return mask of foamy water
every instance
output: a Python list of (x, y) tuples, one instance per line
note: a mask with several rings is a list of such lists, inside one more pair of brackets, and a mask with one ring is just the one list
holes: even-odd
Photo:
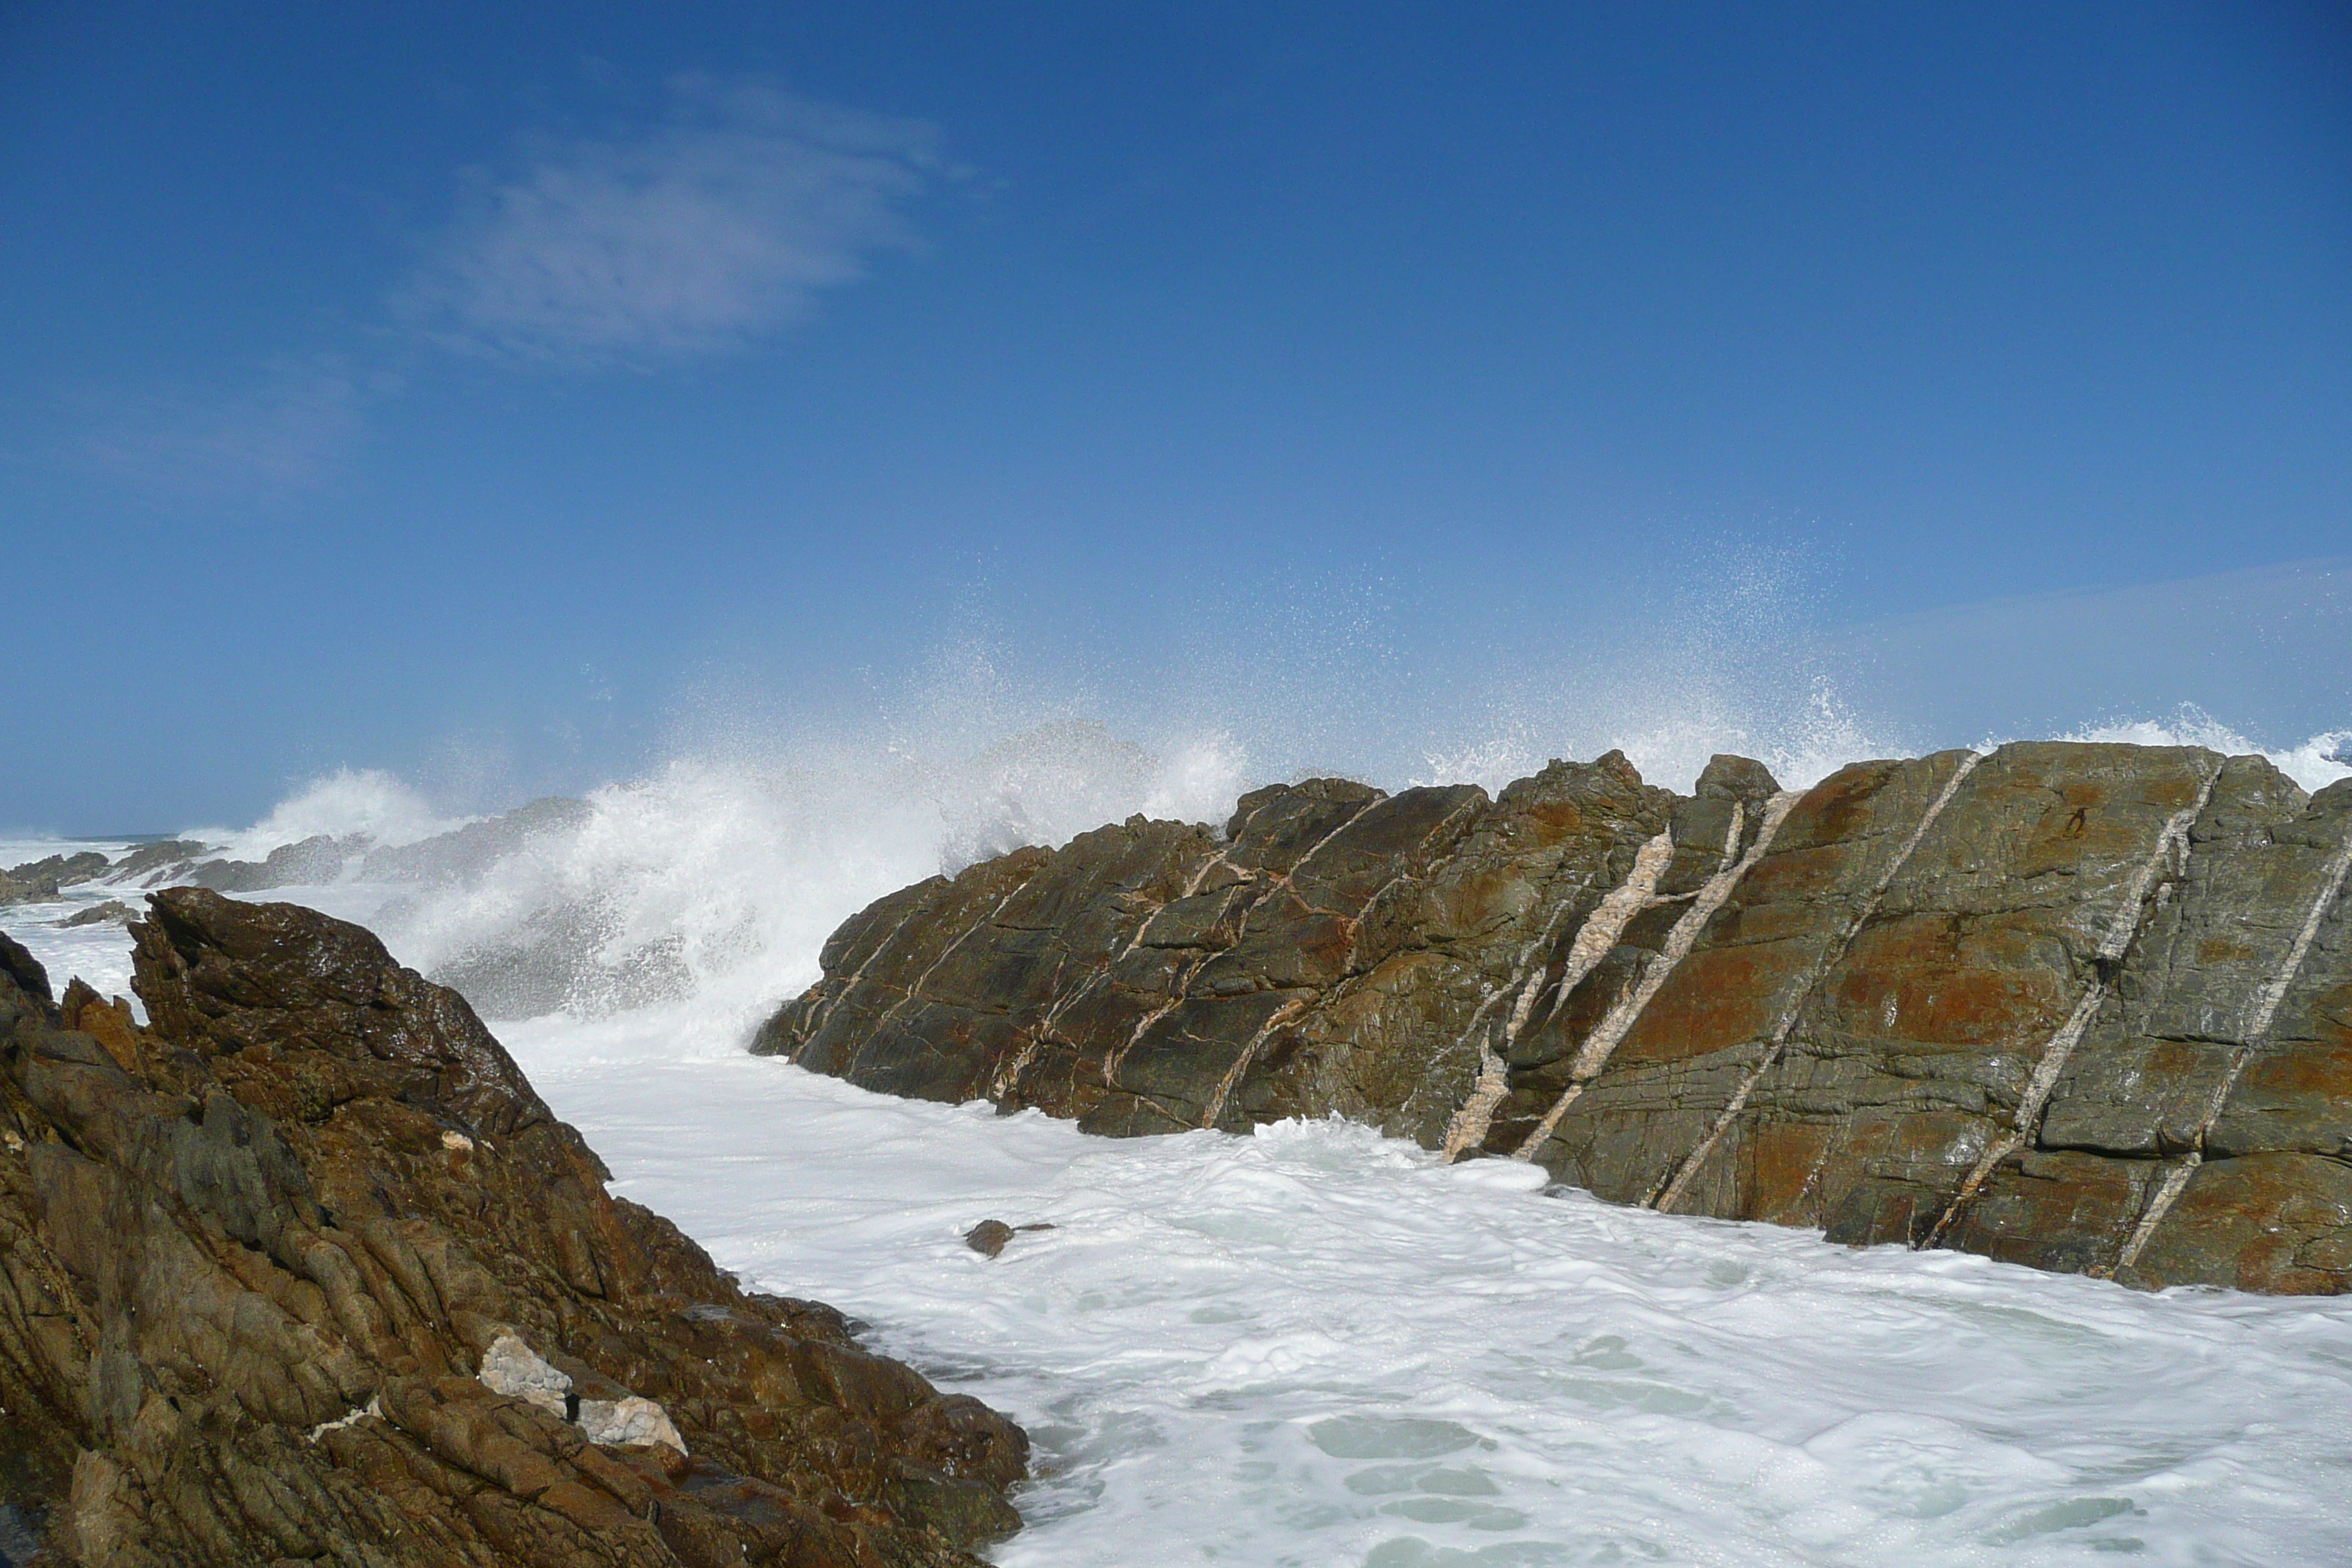
[[(1807, 1234), (1611, 1207), (1580, 1194), (1541, 1194), (1542, 1173), (1509, 1161), (1445, 1166), (1421, 1150), (1338, 1121), (1129, 1141), (1094, 1139), (1045, 1117), (896, 1100), (740, 1052), (688, 1013), (517, 1026), (507, 1038), (533, 1080), (612, 1163), (617, 1189), (673, 1216), (751, 1285), (824, 1299), (871, 1322), (877, 1345), (1013, 1414), (1036, 1440), (1036, 1480), (1020, 1500), (1031, 1528), (994, 1554), (1002, 1564), (1343, 1563), (2033, 1564), (2101, 1561), (2118, 1552), (2165, 1564), (2352, 1561), (2352, 1306), (2178, 1290), (2158, 1297), (1956, 1255), (1832, 1248)], [(960, 1240), (982, 1218), (1052, 1225), (983, 1259)]]
[[(1249, 775), (1244, 756), (1218, 740), (1155, 758), (1083, 725), (1018, 736), (949, 766), (882, 747), (764, 763), (704, 756), (592, 795), (587, 816), (469, 876), (433, 888), (359, 882), (268, 891), (375, 926), (403, 960), (430, 969), (568, 921), (609, 977), (657, 952), (671, 1000), (650, 1005), (618, 984), (582, 984), (560, 1013), (498, 1026), (541, 1091), (609, 1161), (618, 1189), (674, 1217), (753, 1286), (825, 1300), (867, 1321), (874, 1343), (1013, 1414), (1037, 1441), (1036, 1479), (1019, 1500), (1031, 1528), (995, 1552), (1002, 1564), (1339, 1563), (2043, 1564), (2130, 1554), (2153, 1563), (2278, 1564), (2352, 1562), (2352, 1305), (2181, 1289), (2153, 1296), (1955, 1255), (1831, 1248), (1809, 1234), (1622, 1209), (1536, 1189), (1541, 1172), (1506, 1161), (1445, 1167), (1419, 1149), (1339, 1122), (1133, 1141), (1097, 1140), (1040, 1116), (891, 1100), (741, 1051), (763, 1012), (814, 977), (816, 948), (840, 920), (886, 890), (1018, 842), (1053, 842), (1132, 811), (1216, 820)], [(288, 801), (265, 826), (212, 836), (247, 859), (312, 832), (407, 843), (452, 821), (383, 775), (341, 774)], [(83, 884), (57, 903), (0, 910), (0, 921), (53, 970), (128, 991), (124, 931), (55, 922), (122, 889)], [(1767, 747), (1787, 784), (1810, 783), (1855, 735), (1832, 708), (1815, 729)], [(2201, 713), (2080, 736), (2255, 750)], [(2352, 774), (2331, 734), (2268, 753), (2308, 788)], [(981, 1218), (1045, 1224), (990, 1261), (959, 1240)], [(1506, 738), (1455, 771), (1524, 771), (1542, 759)], [(1697, 731), (1656, 737), (1657, 756), (1716, 749), (1727, 736)], [(0, 867), (88, 846), (27, 840), (0, 844)]]

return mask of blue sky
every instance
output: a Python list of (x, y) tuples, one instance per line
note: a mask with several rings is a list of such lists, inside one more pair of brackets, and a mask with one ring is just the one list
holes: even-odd
[(17, 3), (0, 32), (0, 516), (17, 710), (0, 823), (92, 833), (255, 817), (294, 780), (339, 765), (393, 767), (475, 805), (638, 770), (697, 727), (870, 719), (980, 663), (1007, 710), (1091, 713), (1153, 744), (1182, 726), (1236, 730), (1269, 773), (1317, 762), (1398, 775), (1499, 725), (1541, 752), (1594, 742), (1586, 714), (1712, 671), (1842, 704), (1873, 740), (1915, 747), (2198, 703), (2267, 741), (2352, 723), (2352, 26), (2336, 7), (2288, 6), (144, 6)]

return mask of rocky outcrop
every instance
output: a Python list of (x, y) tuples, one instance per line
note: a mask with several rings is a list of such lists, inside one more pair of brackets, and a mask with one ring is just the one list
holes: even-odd
[(577, 829), (593, 816), (593, 808), (582, 800), (549, 795), (511, 810), (409, 845), (376, 847), (368, 850), (357, 874), (362, 880), (441, 884), (473, 880), (500, 858), (523, 847), (529, 841), (546, 834)]
[(61, 888), (89, 879), (107, 868), (109, 858), (98, 851), (82, 851), (70, 856), (56, 854), (33, 862), (22, 863), (0, 872), (0, 907), (21, 903), (52, 901), (59, 898)]
[(1245, 795), (1223, 830), (1134, 818), (1052, 850), (1027, 848), (886, 897), (843, 925), (823, 951), (823, 979), (763, 1027), (753, 1047), (890, 1093), (1042, 1108), (1101, 1133), (1151, 1133), (1336, 1114), (1368, 1121), (1454, 1157), (1517, 1157), (1618, 1203), (1821, 1228), (1833, 1240), (1949, 1247), (2150, 1286), (2190, 1282), (2326, 1294), (2352, 1288), (2352, 781), (2309, 796), (2264, 761), (2198, 750), (2050, 742), (1852, 765), (1804, 792), (1784, 792), (1758, 763), (1718, 756), (1686, 798), (1645, 784), (1621, 755), (1551, 766), (1492, 797), (1471, 786), (1383, 792), (1328, 779)]
[(604, 1190), (608, 1173), (571, 1127), (555, 1120), (461, 997), (395, 965), (368, 932), (305, 910), (175, 889), (135, 926), (137, 983), (152, 1027), (76, 982), (55, 1005), (37, 963), (0, 938), (0, 1524), (41, 1531), (46, 1561), (97, 1568), (330, 1561), (349, 1564), (940, 1565), (973, 1563), (966, 1549), (1018, 1526), (1003, 1493), (1023, 1473), (1026, 1440), (1002, 1416), (860, 1348), (829, 1308), (743, 1290), (668, 1222)]
[(81, 928), (107, 924), (125, 924), (137, 917), (138, 911), (118, 900), (108, 900), (100, 903), (83, 908), (73, 914), (50, 923), (61, 928)]
[(182, 879), (185, 872), (210, 851), (201, 840), (177, 839), (142, 843), (104, 871), (102, 879), (110, 885), (153, 887)]
[(354, 837), (339, 839), (324, 835), (316, 835), (274, 848), (259, 862), (222, 859), (205, 860), (181, 871), (172, 879), (224, 892), (250, 892), (291, 886), (329, 884), (340, 880), (350, 863), (366, 849), (366, 840)]

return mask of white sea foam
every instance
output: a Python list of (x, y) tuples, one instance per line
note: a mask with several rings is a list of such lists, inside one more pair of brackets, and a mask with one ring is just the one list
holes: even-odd
[[(2195, 704), (2183, 704), (2165, 718), (2112, 719), (2053, 738), (2081, 742), (2161, 746), (2202, 746), (2227, 755), (2261, 754), (2306, 790), (2315, 792), (2352, 775), (2352, 729), (2322, 732), (2294, 744), (2273, 747), (2261, 746)], [(1979, 749), (1988, 749), (2000, 742), (1988, 739)]]
[(437, 813), (420, 792), (383, 769), (342, 769), (310, 781), (275, 807), (267, 818), (248, 828), (196, 827), (180, 836), (200, 841), (229, 858), (259, 861), (275, 848), (320, 835), (338, 839), (355, 837), (374, 845), (405, 845), (453, 829), (471, 818)]
[[(871, 1322), (877, 1344), (1020, 1418), (1036, 1441), (1036, 1480), (1020, 1499), (1030, 1527), (993, 1554), (1018, 1568), (1214, 1561), (1263, 1564), (2056, 1564), (2129, 1555), (2152, 1563), (2316, 1563), (2352, 1557), (2351, 1434), (2337, 1417), (2352, 1390), (2352, 1305), (2178, 1290), (2156, 1297), (1959, 1255), (1835, 1249), (1803, 1233), (1616, 1209), (1580, 1194), (1538, 1195), (1542, 1173), (1507, 1161), (1445, 1166), (1421, 1150), (1338, 1121), (1130, 1141), (1092, 1139), (1045, 1117), (889, 1100), (738, 1051), (733, 1020), (668, 1008), (589, 1023), (530, 1022), (507, 1036), (533, 1081), (612, 1163), (617, 1189), (676, 1218), (755, 1287), (824, 1299)], [(986, 1260), (959, 1240), (982, 1218), (1053, 1225)]]
[[(950, 764), (896, 749), (815, 748), (783, 756), (717, 755), (676, 760), (640, 782), (594, 790), (579, 824), (535, 837), (476, 879), (398, 900), (381, 910), (383, 931), (407, 960), (427, 970), (469, 963), (541, 937), (588, 944), (590, 963), (564, 968), (557, 993), (566, 1010), (593, 1014), (665, 995), (694, 994), (722, 1009), (740, 994), (770, 1004), (814, 980), (821, 942), (843, 919), (887, 891), (1025, 844), (1054, 844), (1129, 814), (1222, 819), (1242, 784), (1239, 761), (1211, 737), (1162, 761), (1091, 724), (1059, 724), (1017, 735)], [(579, 955), (518, 949), (515, 963), (565, 963)]]

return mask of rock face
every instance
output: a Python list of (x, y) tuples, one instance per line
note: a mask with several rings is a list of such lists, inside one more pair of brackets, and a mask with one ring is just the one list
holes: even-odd
[(608, 1173), (571, 1127), (555, 1120), (461, 997), (395, 965), (369, 932), (293, 906), (243, 904), (193, 888), (159, 893), (135, 927), (137, 981), (152, 1028), (76, 983), (56, 1005), (37, 963), (0, 938), (0, 1524), (39, 1528), (47, 1563), (126, 1568), (328, 1560), (348, 1564), (936, 1565), (973, 1563), (965, 1549), (1018, 1527), (1003, 1491), (1024, 1472), (1025, 1437), (1001, 1415), (856, 1346), (841, 1317), (821, 1305), (745, 1292), (668, 1222), (603, 1190)]
[(541, 797), (506, 813), (413, 844), (373, 847), (368, 851), (357, 873), (361, 880), (440, 884), (467, 880), (541, 835), (579, 827), (594, 815), (587, 802), (564, 797)]
[(107, 868), (102, 879), (111, 885), (159, 886), (164, 881), (176, 879), (208, 852), (206, 845), (195, 840), (168, 840), (143, 844)]
[(1518, 1157), (1615, 1202), (1821, 1228), (1833, 1240), (1950, 1247), (2149, 1286), (2193, 1282), (2330, 1294), (2352, 1288), (2352, 781), (2309, 796), (2264, 761), (2198, 750), (2051, 742), (1852, 765), (1804, 793), (1781, 791), (1760, 763), (1718, 756), (1687, 798), (1645, 784), (1621, 755), (1551, 766), (1490, 798), (1474, 786), (1382, 792), (1328, 779), (1245, 795), (1223, 830), (1134, 818), (1053, 851), (1027, 848), (886, 897), (843, 925), (823, 951), (824, 979), (764, 1026), (754, 1047), (888, 1093), (1040, 1108), (1113, 1135), (1247, 1126), (1290, 1116), (1360, 1118), (1449, 1154)]
[(14, 904), (56, 900), (62, 886), (87, 880), (104, 870), (109, 863), (105, 854), (86, 850), (70, 856), (53, 855), (34, 862), (22, 863), (0, 872), (0, 908)]

